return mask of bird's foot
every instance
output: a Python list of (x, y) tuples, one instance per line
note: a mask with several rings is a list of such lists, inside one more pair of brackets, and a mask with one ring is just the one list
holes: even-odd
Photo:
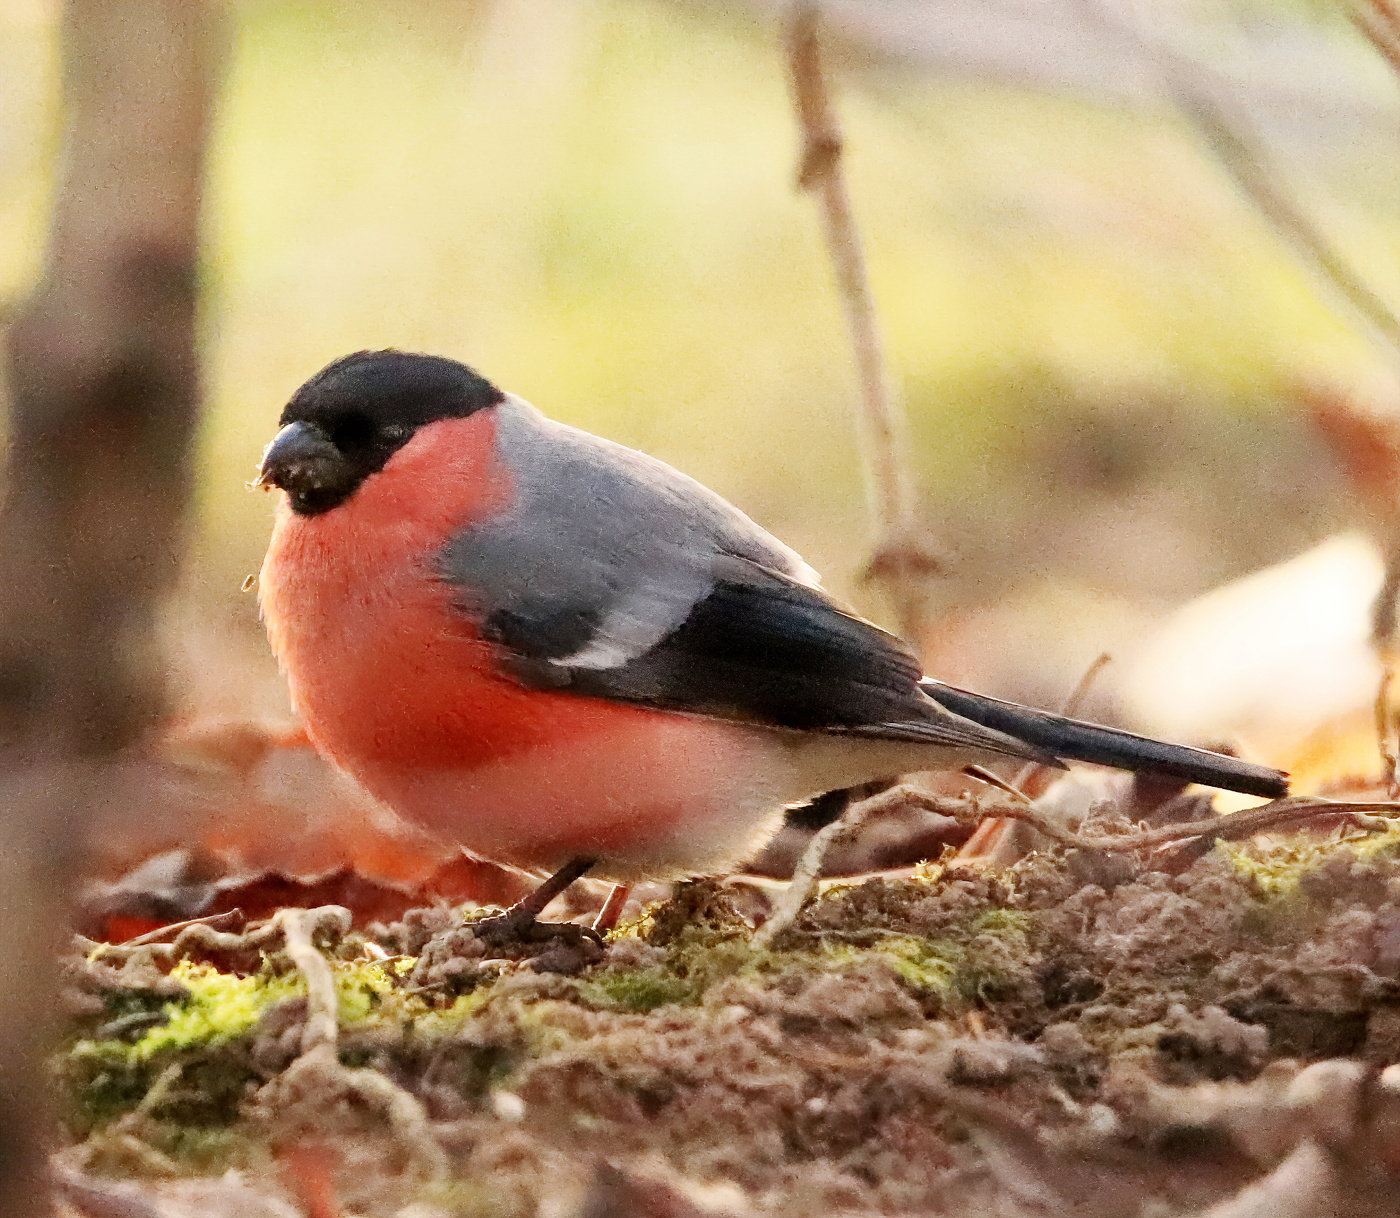
[(530, 960), (533, 970), (543, 972), (573, 973), (602, 959), (606, 951), (602, 937), (597, 931), (571, 923), (544, 923), (537, 919), (547, 905), (593, 865), (591, 859), (579, 859), (570, 861), (532, 893), (503, 914), (475, 923), (475, 937), (502, 958)]
[(603, 937), (591, 928), (572, 923), (551, 923), (538, 921), (533, 912), (517, 906), (503, 914), (482, 920), (473, 926), (474, 935), (498, 957), (530, 961), (530, 967), (537, 972), (573, 973), (601, 960), (607, 952)]

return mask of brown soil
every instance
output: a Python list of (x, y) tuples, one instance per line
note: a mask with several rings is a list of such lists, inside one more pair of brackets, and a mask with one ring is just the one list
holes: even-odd
[[(1346, 828), (1215, 849), (1193, 863), (1180, 851), (1108, 854), (1047, 847), (1006, 868), (940, 867), (829, 888), (770, 949), (755, 946), (752, 932), (769, 907), (761, 884), (693, 882), (612, 939), (605, 959), (558, 973), (559, 961), (503, 960), (473, 935), (460, 910), (426, 908), (360, 933), (330, 907), (307, 923), (341, 983), (341, 1027), (329, 1046), (309, 1050), (310, 999), (274, 922), (237, 934), (197, 930), (164, 947), (124, 949), (70, 965), (77, 1042), (59, 1061), (72, 1101), (69, 1193), (81, 1213), (83, 1188), (165, 1207), (160, 1213), (219, 1213), (218, 1188), (242, 1190), (230, 1213), (272, 1213), (496, 1216), (922, 1214), (971, 1216), (1372, 1215), (1400, 1213), (1400, 1081), (1383, 1068), (1400, 1060), (1400, 833)], [(223, 1033), (216, 1003), (208, 1032), (160, 1048), (154, 1036), (215, 979), (242, 977), (256, 1013)], [(1118, 806), (1099, 801), (1081, 831), (1113, 835), (1130, 827)], [(351, 1013), (347, 990), (374, 976), (374, 999)], [(211, 962), (219, 971), (169, 973), (175, 957)], [(375, 965), (367, 939), (402, 962)]]

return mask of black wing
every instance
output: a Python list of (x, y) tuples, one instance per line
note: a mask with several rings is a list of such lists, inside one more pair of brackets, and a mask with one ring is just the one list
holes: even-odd
[(1205, 750), (1170, 743), (977, 694), (928, 679), (923, 683), (927, 694), (957, 714), (998, 731), (1005, 732), (1067, 758), (1136, 771), (1157, 772), (1216, 787), (1274, 799), (1288, 794), (1288, 776), (1281, 771)]
[(591, 619), (562, 605), (553, 615), (542, 605), (488, 617), (488, 635), (508, 650), (506, 669), (525, 683), (641, 705), (785, 728), (843, 733), (948, 746), (981, 748), (1017, 756), (1052, 760), (1039, 749), (950, 713), (922, 693), (920, 665), (897, 638), (840, 608), (822, 592), (744, 559), (730, 556), (717, 561), (714, 581), (676, 628), (641, 653), (605, 667), (577, 666), (564, 651), (586, 652)]

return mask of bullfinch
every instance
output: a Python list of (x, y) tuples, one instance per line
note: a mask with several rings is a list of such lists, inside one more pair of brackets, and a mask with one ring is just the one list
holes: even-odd
[(521, 927), (586, 870), (617, 883), (720, 873), (753, 856), (780, 825), (785, 807), (830, 791), (922, 769), (959, 769), (1014, 757), (1058, 765), (1060, 757), (1164, 774), (1264, 797), (1286, 794), (1286, 775), (1265, 767), (1000, 701), (928, 679), (904, 643), (835, 603), (800, 557), (722, 498), (656, 459), (554, 421), (457, 361), (391, 350), (354, 353), (330, 364), (294, 393), (263, 460), (258, 482), (284, 491), (260, 579), (261, 614), (309, 737), (325, 756), (407, 820), (484, 858), (553, 877), (512, 916)]

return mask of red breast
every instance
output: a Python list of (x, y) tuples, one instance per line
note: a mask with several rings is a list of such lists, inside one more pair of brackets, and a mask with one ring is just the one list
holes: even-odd
[(524, 689), (497, 672), (497, 654), (473, 626), (459, 591), (443, 579), (437, 565), (441, 550), (455, 532), (504, 509), (512, 495), (509, 475), (496, 456), (494, 412), (483, 411), (426, 425), (344, 504), (323, 514), (300, 517), (281, 504), (260, 579), (260, 603), (274, 649), (288, 677), (293, 701), (315, 745), (352, 774), (365, 765), (468, 768), (547, 744), (616, 726), (619, 717), (649, 718), (657, 713), (584, 698)]

